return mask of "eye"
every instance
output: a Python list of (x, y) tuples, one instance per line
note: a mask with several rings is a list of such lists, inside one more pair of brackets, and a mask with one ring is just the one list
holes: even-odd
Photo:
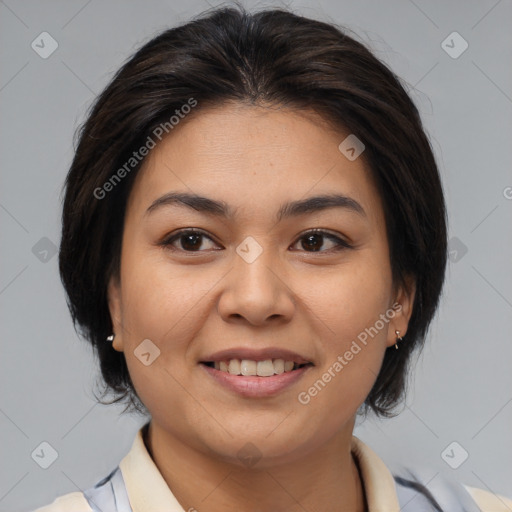
[[(308, 252), (321, 252), (338, 251), (353, 247), (341, 238), (326, 231), (322, 230), (311, 230), (301, 236), (297, 242), (302, 241), (301, 246)], [(328, 239), (334, 243), (334, 247), (330, 249), (321, 251), (320, 250), (324, 243), (324, 239)]]
[[(353, 247), (341, 238), (326, 231), (318, 229), (307, 231), (302, 235), (294, 245), (302, 241), (301, 247), (308, 252), (322, 252), (337, 251)], [(210, 237), (203, 232), (197, 229), (183, 229), (164, 239), (160, 245), (169, 248), (186, 252), (205, 252), (201, 249), (204, 240), (208, 240), (215, 245), (217, 245)], [(334, 246), (326, 250), (320, 250), (324, 244), (324, 239), (328, 239)]]
[[(186, 252), (205, 252), (199, 250), (202, 245), (203, 239), (207, 239), (213, 242), (211, 238), (201, 231), (194, 229), (184, 229), (165, 239), (161, 243), (162, 246), (174, 248), (177, 250), (182, 250)], [(175, 244), (176, 240), (181, 247), (176, 247)]]

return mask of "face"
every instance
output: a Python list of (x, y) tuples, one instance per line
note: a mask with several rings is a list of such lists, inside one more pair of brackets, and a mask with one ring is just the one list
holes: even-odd
[[(252, 442), (267, 465), (291, 461), (319, 449), (338, 435), (351, 435), (355, 416), (377, 377), (386, 348), (395, 344), (396, 330), (405, 335), (414, 293), (393, 285), (382, 203), (362, 156), (351, 161), (337, 148), (348, 134), (331, 129), (314, 114), (233, 104), (204, 111), (183, 121), (151, 151), (135, 181), (127, 205), (123, 237), (119, 282), (112, 280), (109, 287), (109, 305), (116, 335), (113, 348), (123, 352), (137, 393), (150, 412), (153, 420), (169, 437), (190, 448), (225, 461), (240, 463), (240, 449)], [(179, 199), (169, 194), (187, 194)]]

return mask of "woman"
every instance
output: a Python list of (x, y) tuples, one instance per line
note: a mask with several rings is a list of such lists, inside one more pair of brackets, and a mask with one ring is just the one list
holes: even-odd
[(387, 417), (402, 400), (410, 355), (422, 347), (442, 291), (447, 253), (445, 204), (438, 170), (418, 112), (397, 78), (362, 45), (333, 26), (276, 9), (253, 14), (232, 8), (221, 9), (153, 38), (128, 61), (97, 100), (81, 132), (76, 154), (66, 181), (60, 268), (73, 319), (97, 351), (105, 384), (132, 410), (148, 413), (152, 419), (139, 430), (130, 451), (118, 466), (92, 489), (64, 496), (38, 511), (253, 511), (310, 510), (363, 512), (410, 510), (485, 511), (509, 510), (511, 500), (439, 476), (429, 483), (411, 468), (392, 474), (378, 456), (352, 433), (357, 414)]

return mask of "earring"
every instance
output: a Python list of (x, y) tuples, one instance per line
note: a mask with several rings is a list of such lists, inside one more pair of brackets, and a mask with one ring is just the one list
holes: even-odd
[(396, 337), (397, 337), (395, 345), (395, 349), (399, 349), (398, 348), (397, 342), (402, 341), (402, 339), (404, 338), (400, 337), (400, 331), (396, 330), (395, 331)]
[(115, 336), (115, 334), (113, 334), (109, 335), (106, 339), (107, 341), (112, 342), (114, 340)]

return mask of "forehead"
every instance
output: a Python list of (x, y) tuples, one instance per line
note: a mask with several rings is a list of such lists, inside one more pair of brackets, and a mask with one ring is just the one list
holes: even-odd
[(134, 182), (128, 207), (144, 212), (156, 198), (171, 191), (182, 191), (214, 198), (233, 206), (237, 212), (254, 214), (275, 213), (268, 210), (288, 201), (321, 194), (344, 194), (362, 203), (369, 216), (377, 222), (381, 221), (380, 198), (365, 160), (361, 157), (351, 161), (339, 150), (339, 145), (351, 132), (336, 130), (315, 113), (310, 111), (297, 112), (286, 109), (265, 108), (238, 104), (230, 104), (219, 107), (199, 110), (181, 121), (148, 155)]

